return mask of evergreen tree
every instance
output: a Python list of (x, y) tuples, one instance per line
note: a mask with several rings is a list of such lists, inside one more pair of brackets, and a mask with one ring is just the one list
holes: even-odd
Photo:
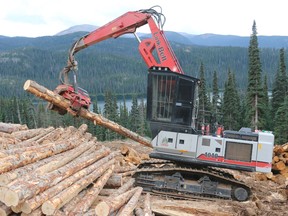
[(132, 103), (131, 110), (129, 114), (129, 129), (135, 132), (138, 132), (140, 122), (139, 119), (139, 114), (138, 103), (137, 96), (134, 95), (132, 98)]
[[(113, 95), (111, 91), (107, 91), (105, 94), (105, 99), (104, 112), (104, 116), (108, 119), (112, 121), (117, 122), (118, 120), (117, 109), (117, 101), (115, 95)], [(117, 134), (111, 130), (105, 129), (105, 140), (111, 140), (117, 138)]]
[[(35, 128), (37, 127), (36, 116), (36, 112), (35, 108), (31, 99), (26, 99), (24, 103), (25, 103), (24, 108), (24, 112), (23, 110), (24, 114), (23, 114), (27, 119), (26, 123), (28, 127), (29, 128)], [(27, 114), (27, 118), (26, 116)]]
[(209, 117), (210, 117), (208, 114), (210, 110), (209, 109), (209, 101), (207, 96), (206, 83), (205, 77), (204, 66), (202, 62), (201, 62), (199, 74), (200, 79), (199, 96), (199, 104), (198, 123), (198, 129), (200, 129), (201, 125), (207, 123), (207, 122), (210, 123)]
[(215, 123), (219, 123), (220, 119), (220, 115), (221, 109), (220, 111), (221, 105), (221, 100), (219, 95), (218, 80), (217, 73), (218, 72), (214, 71), (213, 76), (212, 97), (212, 113), (214, 120)]
[(126, 104), (126, 100), (124, 96), (123, 99), (123, 106), (121, 103), (120, 108), (120, 123), (123, 127), (128, 128), (129, 122), (129, 115), (128, 110)]
[(272, 129), (271, 125), (272, 123), (272, 119), (270, 115), (271, 111), (270, 110), (270, 105), (269, 101), (268, 90), (267, 75), (264, 76), (263, 87), (263, 97), (261, 103), (260, 103), (262, 107), (261, 108), (262, 113), (261, 114), (263, 117), (260, 125), (258, 126), (261, 128), (266, 130), (270, 130)]
[(254, 20), (252, 29), (252, 33), (250, 37), (250, 42), (248, 50), (249, 55), (248, 74), (247, 100), (247, 113), (246, 118), (249, 120), (251, 128), (255, 129), (257, 130), (261, 120), (262, 116), (260, 116), (261, 110), (260, 112), (261, 106), (261, 99), (263, 96), (263, 89), (261, 81), (261, 74), (262, 72), (260, 58), (260, 52), (258, 46), (257, 30), (256, 26), (256, 22)]
[[(105, 140), (105, 131), (108, 130), (103, 127), (98, 125), (96, 125), (92, 128), (94, 128), (93, 133), (97, 138), (98, 140), (103, 141)], [(99, 110), (97, 99), (93, 104), (93, 112), (98, 114), (102, 114), (100, 108)]]
[(240, 100), (236, 87), (235, 82), (235, 78), (229, 68), (228, 73), (228, 79), (225, 84), (224, 94), (223, 99), (223, 124), (226, 129), (233, 130), (237, 130), (241, 127), (240, 116)]
[(36, 116), (37, 114), (37, 128), (40, 128), (48, 126), (46, 125), (45, 112), (45, 108), (43, 102), (39, 102), (37, 106), (37, 111)]
[[(287, 77), (286, 72), (285, 57), (284, 48), (280, 49), (280, 57), (279, 68), (275, 76), (275, 79), (273, 84), (272, 95), (272, 118), (274, 119), (276, 113), (279, 108), (283, 102), (285, 97), (286, 94), (287, 96)], [(277, 122), (278, 121), (274, 121), (275, 126)]]
[(144, 100), (142, 97), (140, 103), (138, 107), (139, 119), (139, 125), (138, 132), (141, 136), (145, 136), (146, 134), (146, 130), (147, 128), (146, 123), (147, 125), (146, 120), (146, 107), (144, 101)]
[(277, 122), (277, 125), (276, 123), (274, 129), (275, 137), (275, 143), (278, 144), (283, 144), (287, 142), (288, 140), (288, 96), (286, 96), (283, 103), (281, 105), (278, 109), (275, 116), (275, 122)]

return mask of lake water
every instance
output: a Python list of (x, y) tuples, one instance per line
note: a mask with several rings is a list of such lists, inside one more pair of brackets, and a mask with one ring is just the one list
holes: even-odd
[[(130, 111), (132, 106), (132, 99), (126, 99), (125, 101), (127, 109), (129, 110), (127, 111)], [(99, 107), (102, 113), (103, 112), (105, 103), (105, 101), (97, 101), (98, 105), (98, 109)], [(123, 99), (119, 99), (121, 100), (117, 100), (118, 109), (121, 107), (119, 106), (124, 104), (124, 103)], [(138, 105), (139, 105), (141, 101), (141, 97), (139, 100), (138, 98)], [(144, 103), (146, 103), (146, 98), (144, 98)]]

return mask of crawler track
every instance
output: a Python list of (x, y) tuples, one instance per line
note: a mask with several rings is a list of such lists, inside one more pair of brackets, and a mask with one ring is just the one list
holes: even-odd
[(155, 194), (163, 195), (183, 199), (194, 199), (198, 198), (207, 200), (222, 199), (231, 199), (241, 201), (248, 200), (251, 193), (251, 189), (243, 183), (235, 179), (231, 174), (207, 168), (195, 168), (180, 166), (167, 162), (167, 164), (158, 168), (152, 167), (152, 163), (147, 163), (141, 168), (137, 170), (135, 175), (136, 181), (136, 185), (142, 186), (145, 191), (149, 191)]

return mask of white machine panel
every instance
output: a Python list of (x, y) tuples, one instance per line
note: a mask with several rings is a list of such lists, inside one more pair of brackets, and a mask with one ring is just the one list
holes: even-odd
[(197, 145), (198, 135), (187, 134), (183, 133), (178, 133), (177, 140), (177, 144), (176, 146), (177, 150), (185, 150), (189, 152), (196, 152), (197, 148)]
[(153, 146), (158, 147), (172, 149), (176, 149), (176, 145), (177, 133), (175, 132), (162, 131), (153, 139), (152, 144)]

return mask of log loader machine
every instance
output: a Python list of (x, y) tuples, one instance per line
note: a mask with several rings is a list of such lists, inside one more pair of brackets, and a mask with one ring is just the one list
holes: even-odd
[[(165, 20), (161, 7), (156, 6), (149, 9), (128, 12), (103, 26), (82, 37), (74, 43), (69, 51), (67, 66), (60, 73), (60, 79), (62, 83), (55, 90), (71, 102), (71, 113), (77, 115), (77, 111), (82, 107), (88, 109), (91, 102), (89, 97), (85, 90), (81, 89), (77, 86), (77, 62), (74, 55), (82, 49), (110, 38), (117, 38), (123, 34), (133, 33), (139, 42), (139, 51), (148, 68), (147, 109), (147, 119), (151, 125), (153, 151), (149, 157), (167, 160), (173, 162), (173, 166), (159, 168), (143, 167), (135, 176), (137, 185), (141, 186), (147, 191), (155, 193), (181, 197), (190, 197), (197, 196), (215, 198), (234, 199), (240, 201), (248, 200), (251, 192), (249, 187), (243, 183), (232, 178), (227, 173), (220, 171), (217, 167), (255, 172), (271, 172), (272, 156), (274, 141), (274, 134), (265, 132), (253, 132), (245, 127), (239, 131), (222, 131), (216, 135), (206, 135), (197, 129), (198, 95), (199, 79), (185, 75), (163, 31)], [(136, 33), (136, 29), (148, 23), (151, 33), (151, 38), (140, 40)], [(68, 72), (73, 71), (73, 85), (69, 81)], [(160, 13), (154, 8), (160, 7)]]

